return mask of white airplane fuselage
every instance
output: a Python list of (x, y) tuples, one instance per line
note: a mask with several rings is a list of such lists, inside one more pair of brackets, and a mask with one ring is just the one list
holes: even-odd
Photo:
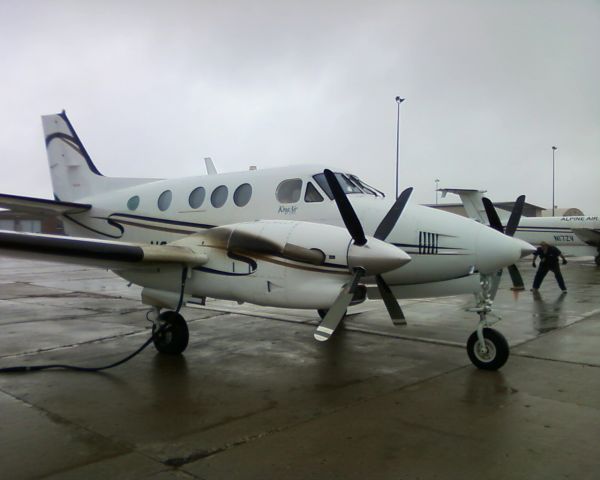
[[(92, 210), (76, 215), (68, 215), (63, 219), (68, 235), (139, 243), (162, 244), (174, 242), (218, 226), (265, 220), (280, 220), (288, 226), (292, 221), (302, 225), (302, 231), (314, 229), (314, 249), (327, 239), (327, 224), (344, 228), (337, 206), (313, 178), (322, 172), (323, 166), (313, 165), (269, 169), (155, 181), (78, 199), (78, 202), (92, 204)], [(426, 207), (409, 203), (386, 241), (404, 250), (412, 259), (408, 264), (383, 275), (391, 287), (407, 285), (422, 285), (415, 295), (428, 297), (428, 284), (467, 277), (477, 271), (488, 273), (520, 259), (521, 253), (518, 243), (475, 221)], [(325, 287), (327, 273), (323, 272), (323, 298), (314, 295), (314, 282), (305, 295), (272, 295), (264, 286), (266, 281), (276, 290), (302, 290), (304, 281), (315, 282), (314, 278), (305, 279), (303, 270), (283, 270), (279, 264), (262, 262), (259, 269), (251, 275), (246, 275), (248, 267), (243, 261), (228, 259), (216, 269), (194, 271), (189, 283), (194, 295), (249, 301), (259, 304), (310, 308), (329, 305), (339, 290), (339, 281), (330, 289)], [(367, 235), (372, 234), (392, 205), (394, 200), (366, 193), (348, 194)], [(166, 285), (177, 285), (177, 273), (156, 275), (156, 282), (141, 278), (134, 272), (120, 271), (119, 275), (150, 288), (161, 290)], [(276, 193), (281, 183), (295, 178), (301, 182), (301, 190), (296, 202), (279, 202)], [(234, 192), (242, 185), (250, 185), (251, 193), (248, 203), (242, 206), (235, 205)], [(190, 194), (199, 187), (204, 188), (204, 199), (201, 205), (190, 201)], [(210, 201), (224, 186), (228, 193), (221, 207), (216, 200)], [(172, 197), (167, 207), (158, 204), (161, 195)], [(308, 188), (312, 190), (314, 201), (306, 201)], [(321, 200), (316, 202), (312, 189), (316, 189)], [(313, 227), (307, 226), (304, 222), (325, 225)], [(340, 272), (329, 271), (330, 276)]]
[(564, 254), (585, 256), (590, 255), (597, 255), (600, 244), (600, 218), (596, 216), (566, 216), (564, 217), (522, 217), (516, 232), (515, 236), (534, 245), (539, 245), (542, 241), (560, 248)]

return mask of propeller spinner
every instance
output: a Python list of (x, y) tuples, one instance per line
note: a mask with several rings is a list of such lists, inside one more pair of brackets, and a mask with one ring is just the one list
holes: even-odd
[(375, 275), (377, 284), (389, 314), (394, 323), (405, 319), (401, 308), (381, 274), (396, 269), (407, 263), (411, 260), (410, 256), (400, 249), (384, 241), (396, 224), (412, 192), (412, 187), (403, 191), (376, 229), (374, 236), (367, 239), (360, 221), (335, 175), (331, 170), (325, 169), (324, 174), (344, 223), (353, 240), (348, 252), (348, 263), (353, 273), (351, 281), (345, 286), (317, 329), (314, 335), (317, 340), (324, 341), (329, 339), (339, 324), (351, 302), (361, 277), (368, 275)]

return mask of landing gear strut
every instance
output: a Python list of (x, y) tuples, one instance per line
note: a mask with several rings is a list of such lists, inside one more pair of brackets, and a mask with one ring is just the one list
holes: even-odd
[(153, 324), (152, 330), (154, 346), (159, 353), (174, 355), (180, 355), (186, 348), (189, 341), (189, 331), (184, 317), (179, 313), (184, 303), (184, 299), (185, 287), (189, 271), (188, 267), (184, 267), (182, 270), (179, 300), (175, 312), (170, 310), (160, 313), (160, 307), (155, 307), (149, 312), (147, 317)]
[[(482, 275), (481, 284), (481, 290), (477, 295), (477, 304), (475, 308), (471, 310), (479, 314), (480, 319), (476, 331), (471, 334), (467, 343), (467, 352), (470, 360), (477, 368), (485, 370), (497, 370), (503, 366), (508, 359), (510, 351), (508, 343), (503, 335), (496, 330), (488, 327), (495, 322), (490, 322), (487, 315), (492, 313), (492, 305), (498, 285), (499, 277), (496, 279), (490, 275)], [(498, 322), (500, 318), (496, 317)]]

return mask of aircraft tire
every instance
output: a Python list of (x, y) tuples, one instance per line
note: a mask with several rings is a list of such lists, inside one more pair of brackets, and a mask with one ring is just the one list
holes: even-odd
[(490, 328), (483, 328), (483, 335), (488, 351), (484, 353), (480, 351), (480, 343), (476, 332), (473, 332), (470, 336), (467, 343), (467, 350), (469, 358), (474, 365), (479, 369), (495, 371), (502, 367), (506, 362), (509, 356), (509, 346), (504, 336), (499, 332)]
[(597, 266), (600, 266), (600, 254), (596, 256), (595, 257), (594, 259)]
[[(160, 314), (160, 321), (167, 324), (166, 328), (154, 336), (153, 341), (155, 347), (158, 352), (171, 355), (179, 355), (186, 349), (189, 339), (189, 331), (185, 319), (179, 313), (172, 311), (167, 311)], [(153, 336), (156, 329), (156, 324), (153, 327)]]

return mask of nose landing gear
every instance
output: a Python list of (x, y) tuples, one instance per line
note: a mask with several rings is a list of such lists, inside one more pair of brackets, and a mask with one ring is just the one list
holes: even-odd
[[(480, 319), (476, 331), (471, 334), (467, 342), (467, 352), (470, 360), (477, 368), (485, 370), (497, 370), (503, 366), (508, 359), (510, 352), (510, 348), (504, 336), (496, 330), (488, 327), (494, 322), (490, 322), (487, 315), (492, 313), (492, 304), (499, 285), (501, 271), (494, 275), (481, 275), (481, 290), (476, 296), (477, 302), (476, 307), (470, 310), (479, 314)], [(497, 322), (501, 319), (496, 315)]]
[(485, 370), (497, 370), (505, 364), (509, 356), (509, 346), (504, 336), (496, 330), (491, 328), (483, 328), (481, 334), (481, 339), (478, 331), (473, 332), (470, 336), (467, 343), (467, 352), (470, 360), (477, 368)]

